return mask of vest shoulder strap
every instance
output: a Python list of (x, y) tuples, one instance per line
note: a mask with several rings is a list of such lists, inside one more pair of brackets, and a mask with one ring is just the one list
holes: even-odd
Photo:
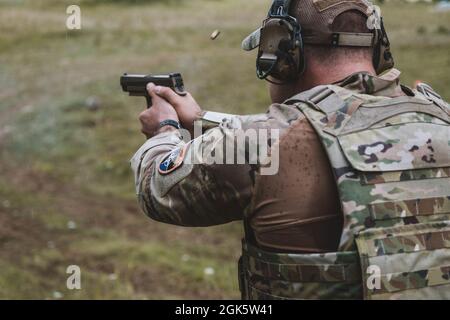
[(448, 103), (435, 91), (433, 89), (430, 85), (423, 83), (419, 83), (416, 87), (415, 93), (417, 94), (417, 93), (421, 94), (424, 98), (432, 102), (441, 108), (445, 112), (450, 115), (450, 107)]

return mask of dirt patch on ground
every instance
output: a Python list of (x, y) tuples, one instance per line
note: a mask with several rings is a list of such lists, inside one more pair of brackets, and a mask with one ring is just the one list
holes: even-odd
[(19, 260), (21, 255), (25, 255), (37, 247), (42, 247), (46, 245), (49, 235), (41, 232), (42, 228), (42, 224), (35, 220), (20, 215), (20, 212), (14, 209), (9, 210), (1, 207), (0, 212), (0, 256), (12, 262)]

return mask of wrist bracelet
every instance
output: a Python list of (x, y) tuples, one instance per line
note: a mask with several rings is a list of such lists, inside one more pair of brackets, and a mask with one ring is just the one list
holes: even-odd
[(169, 120), (165, 120), (159, 123), (159, 128), (161, 128), (165, 126), (171, 126), (177, 129), (181, 129), (182, 128), (179, 122), (176, 122), (178, 121), (167, 119)]

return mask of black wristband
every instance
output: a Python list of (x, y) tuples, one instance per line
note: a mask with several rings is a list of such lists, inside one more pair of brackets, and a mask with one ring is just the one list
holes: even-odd
[(159, 123), (159, 128), (161, 128), (165, 126), (171, 126), (177, 129), (181, 129), (182, 128), (179, 122), (176, 122), (178, 121), (167, 119), (169, 120), (165, 120)]

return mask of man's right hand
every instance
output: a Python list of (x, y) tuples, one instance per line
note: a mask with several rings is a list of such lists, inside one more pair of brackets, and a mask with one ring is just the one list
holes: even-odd
[(151, 108), (145, 110), (139, 115), (139, 119), (142, 125), (142, 133), (146, 135), (147, 138), (151, 138), (159, 133), (172, 129), (175, 130), (175, 128), (167, 126), (162, 128), (159, 127), (161, 122), (167, 120), (173, 120), (179, 122), (179, 119), (176, 111), (171, 104), (157, 94), (157, 89), (163, 87), (158, 87), (153, 84), (154, 83), (150, 83), (146, 86), (153, 103)]
[(202, 110), (190, 93), (186, 93), (186, 96), (181, 96), (174, 92), (171, 88), (167, 87), (158, 87), (158, 86), (154, 88), (154, 92), (160, 97), (166, 101), (175, 109), (182, 127), (190, 131), (191, 135), (193, 134), (194, 122), (195, 121), (201, 118)]

